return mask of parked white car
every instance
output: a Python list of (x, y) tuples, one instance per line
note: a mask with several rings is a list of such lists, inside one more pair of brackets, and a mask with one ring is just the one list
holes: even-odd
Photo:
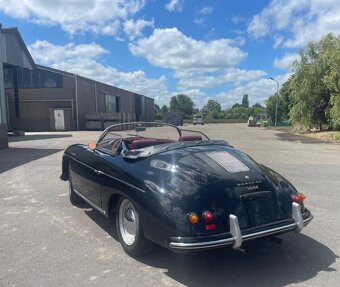
[(194, 115), (193, 118), (193, 125), (199, 124), (204, 125), (204, 120), (202, 115)]

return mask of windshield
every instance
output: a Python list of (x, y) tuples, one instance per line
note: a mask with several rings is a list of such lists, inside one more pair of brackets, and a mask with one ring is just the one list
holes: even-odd
[(181, 129), (173, 125), (160, 123), (139, 122), (137, 123), (131, 123), (119, 124), (108, 127), (101, 135), (97, 143), (97, 147), (105, 151), (112, 153), (123, 152), (125, 156), (133, 154), (136, 155), (136, 152), (129, 152), (138, 150), (140, 155), (140, 150), (149, 149), (155, 147), (155, 146), (176, 144), (186, 142), (199, 143), (203, 141), (208, 141), (209, 139), (206, 135), (200, 132), (196, 131)]

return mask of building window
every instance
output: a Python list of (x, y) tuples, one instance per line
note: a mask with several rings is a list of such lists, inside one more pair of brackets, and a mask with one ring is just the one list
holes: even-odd
[(4, 68), (4, 80), (5, 88), (8, 89), (12, 88), (13, 86), (13, 70), (9, 68)]
[[(18, 86), (19, 89), (34, 88), (63, 88), (63, 76), (59, 74), (39, 69), (33, 70), (18, 67), (14, 70), (17, 74)], [(10, 88), (12, 87), (10, 83), (13, 81), (13, 75), (10, 73), (13, 73), (13, 69), (9, 68), (7, 73), (8, 75), (6, 79), (7, 83), (6, 87)]]
[(114, 113), (116, 112), (120, 112), (120, 98), (116, 96), (108, 94), (105, 94), (105, 111), (108, 112)]

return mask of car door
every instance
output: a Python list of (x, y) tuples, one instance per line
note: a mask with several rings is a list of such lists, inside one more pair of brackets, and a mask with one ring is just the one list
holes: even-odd
[(72, 154), (73, 159), (70, 164), (72, 181), (74, 189), (92, 203), (101, 208), (101, 202), (100, 179), (100, 172), (98, 171), (98, 167), (100, 164), (101, 159), (97, 150), (92, 150), (87, 148)]

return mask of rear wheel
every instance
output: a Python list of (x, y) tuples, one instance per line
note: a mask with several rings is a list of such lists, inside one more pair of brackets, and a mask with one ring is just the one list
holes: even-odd
[(74, 192), (74, 191), (72, 179), (71, 175), (70, 166), (69, 168), (69, 198), (72, 205), (78, 205), (84, 201)]
[(132, 201), (124, 197), (119, 199), (117, 204), (116, 223), (117, 231), (120, 242), (123, 248), (126, 253), (133, 257), (138, 257), (146, 254), (150, 252), (152, 245), (150, 241), (145, 238), (142, 230), (141, 225), (139, 214), (134, 205)]

